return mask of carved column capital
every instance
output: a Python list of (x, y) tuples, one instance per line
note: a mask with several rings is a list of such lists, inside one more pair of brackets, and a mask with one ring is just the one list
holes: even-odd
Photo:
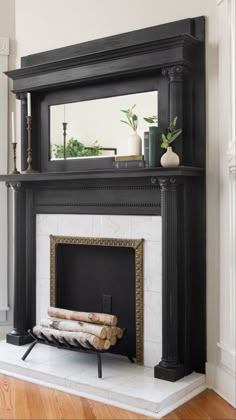
[(185, 66), (181, 65), (176, 65), (174, 66), (162, 68), (162, 75), (168, 77), (170, 81), (182, 81), (185, 74), (189, 72), (189, 68)]
[(171, 177), (161, 177), (163, 178), (158, 178), (159, 184), (162, 192), (163, 191), (176, 191), (180, 183), (180, 179), (179, 178)]
[(27, 101), (27, 93), (23, 92), (24, 93), (20, 93), (16, 94), (16, 98), (19, 100), (20, 100), (24, 103), (28, 102)]
[(22, 183), (18, 181), (14, 181), (12, 182), (6, 182), (6, 185), (7, 187), (12, 189), (13, 191), (18, 192), (22, 191), (23, 189)]

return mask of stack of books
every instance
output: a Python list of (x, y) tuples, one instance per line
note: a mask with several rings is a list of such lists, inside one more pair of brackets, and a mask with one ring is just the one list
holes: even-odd
[(126, 156), (115, 156), (114, 164), (114, 168), (119, 169), (141, 168), (143, 168), (145, 167), (145, 163), (142, 155), (130, 155)]

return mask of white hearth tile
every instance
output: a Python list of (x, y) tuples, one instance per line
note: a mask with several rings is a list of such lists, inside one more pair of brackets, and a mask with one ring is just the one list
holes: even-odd
[(36, 243), (36, 278), (47, 278), (49, 277), (50, 269), (50, 241), (49, 236), (39, 235), (38, 235)]
[(200, 392), (204, 388), (205, 376), (194, 373), (174, 383), (160, 380), (153, 377), (153, 368), (147, 368), (135, 364), (131, 364), (126, 358), (108, 354), (102, 355), (103, 371), (103, 379), (97, 379), (97, 369), (96, 356), (77, 353), (65, 350), (61, 350), (43, 345), (37, 344), (24, 363), (21, 358), (28, 346), (19, 347), (8, 344), (4, 341), (0, 341), (0, 371), (6, 375), (15, 376), (36, 383), (38, 383), (58, 389), (62, 389), (66, 392), (83, 396), (90, 399), (95, 399), (103, 398), (107, 399), (106, 403), (113, 404), (119, 403), (129, 405), (129, 411), (133, 409), (142, 414), (142, 410), (149, 410), (149, 417), (153, 417), (160, 410), (178, 402), (180, 398), (188, 396), (189, 392)]
[(160, 362), (162, 354), (162, 348), (161, 344), (156, 342), (145, 340), (144, 343), (144, 365), (147, 367), (154, 368), (154, 366), (158, 364)]
[[(152, 407), (152, 411), (158, 411), (166, 406), (166, 400), (170, 398), (173, 404), (174, 395), (178, 393), (180, 397), (183, 397), (187, 394), (186, 389), (188, 385), (192, 392), (193, 388), (191, 382), (195, 379), (199, 386), (202, 384), (202, 379), (203, 375), (194, 373), (176, 382), (170, 382), (157, 379), (156, 378), (144, 375), (130, 378), (125, 384), (119, 385), (113, 387), (112, 391), (116, 393), (124, 394), (128, 397), (129, 401), (133, 398), (136, 399), (137, 403), (140, 403), (140, 401), (148, 402), (154, 404)], [(124, 399), (123, 402), (129, 404), (128, 400)], [(141, 407), (148, 409), (146, 405), (146, 407)]]
[(145, 256), (144, 261), (144, 287), (145, 291), (161, 292), (162, 288), (162, 249), (161, 242), (154, 241), (144, 241), (144, 252)]
[(131, 236), (133, 239), (140, 238), (145, 238), (146, 240), (153, 241), (161, 241), (161, 237), (162, 221), (161, 216), (133, 216), (131, 219)]
[(145, 291), (144, 292), (144, 340), (152, 341), (160, 343), (161, 342), (162, 328), (162, 322), (161, 293)]
[(58, 235), (67, 236), (92, 236), (92, 216), (90, 215), (75, 215), (70, 214), (66, 215), (59, 215), (57, 216), (58, 222)]
[(97, 216), (93, 216), (93, 235), (96, 237), (118, 238), (131, 239), (131, 216), (116, 216), (104, 215), (100, 216), (96, 215)]
[(50, 214), (51, 215), (43, 214), (37, 214), (36, 217), (36, 234), (39, 235), (48, 235), (50, 234), (55, 235), (57, 234), (58, 224), (58, 218), (54, 216), (56, 215)]
[(47, 317), (47, 310), (50, 305), (50, 281), (49, 277), (45, 278), (36, 278), (36, 296), (40, 296), (40, 299), (36, 299), (36, 323), (39, 323), (40, 320), (46, 317)]

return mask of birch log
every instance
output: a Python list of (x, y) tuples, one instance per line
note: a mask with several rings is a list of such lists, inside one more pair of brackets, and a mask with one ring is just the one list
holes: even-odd
[(122, 338), (124, 333), (124, 329), (117, 327), (116, 328), (116, 335), (118, 339), (121, 339)]
[(72, 311), (64, 309), (54, 307), (50, 307), (48, 310), (48, 316), (53, 317), (70, 320), (80, 321), (97, 324), (111, 326), (116, 326), (117, 324), (117, 317), (114, 315), (107, 314), (101, 313), (96, 313), (82, 312)]
[(110, 339), (109, 341), (110, 341), (111, 346), (114, 346), (116, 344), (117, 340), (116, 336), (113, 335)]
[(89, 342), (95, 349), (100, 350), (108, 350), (110, 346), (110, 341), (106, 339), (106, 340), (99, 339), (99, 338), (91, 334), (82, 332), (74, 332), (62, 331), (51, 328), (48, 328), (38, 325), (33, 328), (34, 333), (37, 337), (42, 338), (42, 334), (47, 337), (50, 341), (54, 341), (52, 337), (54, 337), (63, 344), (63, 338), (65, 338), (71, 345), (76, 346), (74, 339), (76, 339), (84, 348), (89, 348), (87, 342)]
[(109, 327), (102, 326), (95, 324), (86, 323), (79, 321), (75, 321), (63, 320), (58, 318), (56, 319), (44, 319), (40, 321), (40, 325), (44, 327), (53, 328), (60, 330), (75, 332), (83, 332), (92, 334), (102, 339), (109, 338), (110, 338), (111, 334), (107, 334), (107, 330)]
[(112, 326), (114, 327), (111, 327), (111, 336), (115, 336), (120, 339), (123, 337), (124, 331), (123, 329), (116, 326)]

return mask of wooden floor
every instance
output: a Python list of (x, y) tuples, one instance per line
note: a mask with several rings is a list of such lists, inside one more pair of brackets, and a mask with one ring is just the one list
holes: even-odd
[[(117, 420), (122, 419), (148, 419), (148, 417), (97, 402), (89, 400), (62, 392), (23, 381), (15, 379), (11, 377), (0, 375), (0, 419), (56, 419), (85, 419), (89, 420), (98, 419), (102, 420), (111, 419)], [(197, 419), (202, 420), (208, 419), (221, 420), (236, 419), (236, 411), (227, 403), (216, 394), (210, 390), (206, 390), (164, 418), (170, 420), (182, 419), (185, 420)]]

